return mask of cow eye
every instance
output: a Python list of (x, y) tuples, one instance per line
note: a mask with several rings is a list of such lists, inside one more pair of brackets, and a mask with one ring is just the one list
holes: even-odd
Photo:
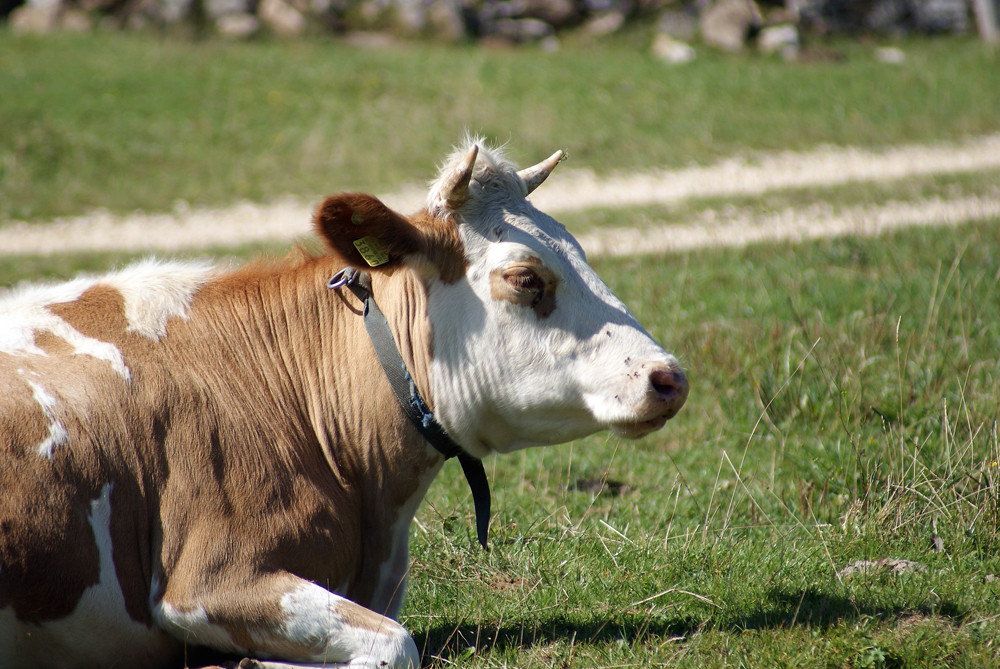
[(545, 287), (545, 283), (541, 276), (532, 269), (527, 267), (520, 266), (516, 266), (504, 270), (502, 277), (510, 286), (519, 291), (532, 292), (542, 291)]

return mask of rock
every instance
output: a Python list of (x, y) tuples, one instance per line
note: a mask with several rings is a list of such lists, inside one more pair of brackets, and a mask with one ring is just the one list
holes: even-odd
[(842, 578), (849, 577), (859, 573), (864, 573), (882, 571), (896, 574), (907, 573), (923, 573), (928, 571), (928, 567), (921, 563), (903, 559), (883, 558), (876, 561), (862, 560), (856, 561), (847, 565), (837, 573)]
[(11, 13), (8, 18), (8, 25), (13, 33), (38, 33), (42, 34), (51, 32), (57, 29), (61, 10), (58, 0), (53, 0), (49, 2), (29, 3), (16, 8)]
[(116, 9), (122, 4), (121, 0), (79, 0), (75, 3), (78, 8), (87, 12), (98, 11), (105, 13), (109, 13)]
[(913, 3), (914, 24), (919, 31), (930, 33), (964, 33), (969, 31), (970, 24), (966, 0), (918, 0)]
[(907, 0), (877, 0), (865, 18), (865, 26), (873, 31), (881, 33), (900, 34), (905, 32), (905, 25), (909, 9)]
[[(388, 6), (392, 9), (391, 15), (393, 23), (400, 33), (404, 35), (415, 36), (423, 33), (426, 26), (426, 14), (423, 0), (391, 0)], [(377, 12), (377, 15), (382, 15), (382, 12)]]
[(149, 3), (150, 7), (149, 15), (161, 20), (165, 23), (172, 24), (178, 23), (190, 17), (194, 4), (194, 0), (156, 0), (153, 2)]
[(453, 43), (458, 43), (466, 37), (466, 27), (461, 14), (460, 8), (450, 0), (433, 0), (427, 8), (427, 27), (431, 34), (438, 40)]
[(275, 34), (284, 37), (295, 37), (301, 35), (307, 27), (307, 21), (304, 15), (295, 7), (285, 0), (261, 0), (257, 11), (257, 15), (262, 24)]
[(695, 50), (689, 45), (665, 33), (660, 33), (654, 38), (651, 50), (654, 56), (665, 62), (673, 64), (679, 64), (692, 61), (696, 56)]
[(665, 34), (677, 40), (684, 42), (689, 42), (697, 36), (698, 30), (698, 22), (697, 17), (686, 11), (667, 9), (661, 13), (657, 26), (657, 33)]
[(780, 52), (786, 60), (792, 60), (797, 56), (799, 44), (799, 34), (797, 28), (793, 25), (786, 24), (766, 27), (757, 35), (757, 46), (762, 53), (769, 54)]
[(734, 52), (742, 50), (752, 30), (758, 29), (763, 22), (759, 8), (753, 0), (716, 0), (701, 15), (700, 27), (703, 40), (708, 44), (727, 51)]
[(804, 24), (822, 33), (846, 33), (855, 34), (867, 30), (883, 34), (900, 35), (916, 30), (925, 33), (963, 33), (968, 31), (971, 25), (967, 0), (866, 0), (862, 2), (854, 0), (796, 0), (796, 7)]
[(58, 0), (38, 0), (16, 7), (8, 17), (8, 25), (13, 33), (29, 33), (44, 34), (57, 31), (68, 32), (87, 32), (93, 28), (91, 16), (87, 12), (75, 7), (63, 4)]
[(517, 43), (538, 42), (555, 34), (551, 25), (536, 19), (498, 19), (484, 26), (484, 35), (491, 38)]
[(585, 34), (596, 37), (612, 34), (621, 29), (625, 22), (625, 15), (618, 12), (611, 12), (593, 18), (583, 25), (581, 31)]
[(906, 60), (906, 56), (904, 51), (896, 47), (880, 47), (875, 50), (875, 57), (878, 62), (896, 65), (903, 64)]
[(215, 26), (217, 31), (220, 36), (232, 39), (245, 39), (250, 37), (257, 33), (260, 28), (260, 22), (257, 17), (251, 14), (242, 12), (224, 14), (215, 19)]
[(58, 21), (58, 30), (65, 32), (72, 32), (81, 33), (88, 32), (93, 28), (91, 16), (88, 12), (76, 8), (68, 7), (63, 10)]
[(231, 14), (244, 14), (251, 15), (248, 0), (203, 0), (202, 5), (207, 17), (214, 19)]
[(571, 0), (517, 0), (517, 4), (522, 6), (521, 11), (511, 16), (518, 18), (532, 18), (540, 20), (556, 28), (565, 27), (579, 23), (581, 19), (581, 13), (577, 4)]

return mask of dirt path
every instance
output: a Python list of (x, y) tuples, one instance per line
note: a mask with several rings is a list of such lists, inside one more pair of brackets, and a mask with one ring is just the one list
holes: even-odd
[[(734, 159), (709, 166), (669, 171), (661, 170), (599, 178), (589, 172), (563, 168), (532, 198), (540, 209), (554, 213), (597, 207), (621, 207), (674, 203), (697, 197), (752, 195), (785, 188), (825, 187), (854, 182), (890, 181), (916, 176), (1000, 169), (1000, 135), (988, 135), (957, 144), (897, 147), (882, 151), (826, 148), (806, 153), (784, 153), (765, 156), (754, 161)], [(77, 251), (162, 251), (230, 245), (236, 240), (247, 242), (290, 240), (308, 234), (313, 204), (288, 199), (266, 204), (242, 203), (226, 208), (177, 211), (171, 213), (116, 216), (101, 213), (55, 221), (44, 225), (17, 223), (0, 228), (0, 255), (43, 254)], [(1000, 218), (1000, 192), (980, 196), (886, 203), (879, 206), (853, 208), (836, 212), (824, 204), (764, 214), (750, 210), (738, 211), (724, 222), (692, 222), (687, 224), (589, 233), (579, 237), (589, 254), (627, 254), (685, 250), (707, 246), (742, 245), (770, 239), (801, 240), (849, 234), (870, 235), (898, 227), (951, 225), (967, 221)], [(420, 207), (424, 190), (411, 186), (383, 196), (387, 203), (406, 212)]]

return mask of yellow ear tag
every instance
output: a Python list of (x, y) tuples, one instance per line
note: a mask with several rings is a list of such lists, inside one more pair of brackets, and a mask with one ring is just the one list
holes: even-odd
[(376, 237), (367, 236), (352, 242), (366, 262), (372, 267), (376, 267), (389, 262), (389, 256)]

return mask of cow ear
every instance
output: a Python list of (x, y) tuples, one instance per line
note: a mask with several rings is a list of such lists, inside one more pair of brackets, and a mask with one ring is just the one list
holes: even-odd
[(384, 271), (393, 269), (405, 262), (426, 277), (436, 276), (446, 283), (451, 283), (464, 276), (468, 266), (458, 228), (450, 218), (436, 218), (424, 211), (411, 218), (402, 216), (371, 195), (361, 194), (344, 194), (328, 197), (318, 208), (315, 218), (315, 228), (331, 251), (347, 266), (362, 270)]
[(422, 252), (421, 234), (408, 219), (394, 211), (371, 195), (354, 193), (328, 197), (319, 207), (315, 216), (315, 228), (332, 252), (342, 258), (346, 265), (365, 270), (382, 270), (391, 269), (399, 265), (405, 257)]

